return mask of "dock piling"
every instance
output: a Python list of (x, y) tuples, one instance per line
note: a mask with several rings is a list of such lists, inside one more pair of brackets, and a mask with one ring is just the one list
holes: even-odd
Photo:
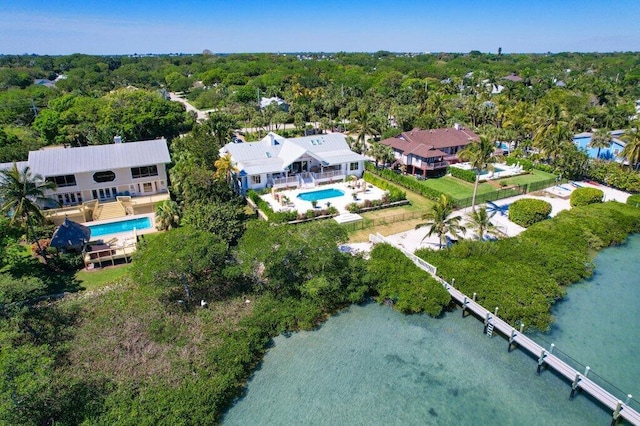
[(514, 346), (514, 340), (516, 335), (516, 331), (515, 328), (512, 328), (508, 342), (508, 353), (509, 351), (510, 353)]
[(552, 354), (555, 347), (555, 344), (553, 343), (551, 343), (549, 353)]
[(614, 425), (616, 424), (618, 419), (620, 415), (620, 411), (622, 407), (622, 401), (618, 400), (615, 410), (613, 413), (612, 423), (610, 424)]
[(570, 398), (573, 398), (578, 387), (579, 381), (580, 383), (581, 378), (579, 373), (576, 373), (575, 379), (574, 380), (571, 386), (571, 389)]
[(547, 354), (545, 349), (542, 349), (540, 356), (538, 359), (537, 373), (539, 374), (541, 373), (541, 369)]
[(587, 365), (584, 372), (584, 376), (585, 378), (588, 377), (589, 371), (590, 371), (590, 367), (588, 366)]

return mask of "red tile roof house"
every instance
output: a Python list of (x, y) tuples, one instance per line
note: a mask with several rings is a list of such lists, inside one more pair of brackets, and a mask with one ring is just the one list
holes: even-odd
[(453, 128), (434, 129), (428, 130), (415, 129), (402, 133), (396, 137), (383, 140), (379, 143), (389, 146), (393, 149), (396, 160), (394, 164), (406, 166), (406, 172), (410, 174), (418, 174), (424, 176), (438, 176), (444, 174), (448, 165), (459, 162), (456, 154), (472, 142), (478, 140), (479, 136), (469, 129), (456, 124)]

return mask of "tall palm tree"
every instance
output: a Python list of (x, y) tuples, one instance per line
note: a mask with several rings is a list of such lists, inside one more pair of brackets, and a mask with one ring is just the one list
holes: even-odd
[(230, 182), (232, 174), (238, 171), (238, 170), (233, 161), (230, 153), (226, 153), (213, 163), (216, 169), (214, 174), (214, 178), (218, 180), (224, 179), (228, 182)]
[(32, 230), (33, 222), (40, 223), (44, 222), (44, 217), (40, 209), (40, 205), (47, 203), (53, 203), (57, 204), (57, 201), (45, 195), (45, 191), (56, 189), (57, 185), (53, 182), (44, 180), (40, 174), (32, 175), (29, 166), (25, 166), (22, 170), (19, 170), (15, 162), (12, 168), (0, 171), (0, 212), (11, 215), (11, 219), (10, 223), (19, 222), (25, 227), (27, 238), (29, 240), (30, 235), (35, 238), (35, 234)]
[(429, 230), (424, 239), (434, 234), (438, 235), (440, 249), (444, 246), (445, 234), (450, 233), (457, 237), (459, 232), (465, 232), (466, 230), (461, 224), (462, 217), (458, 215), (452, 216), (455, 207), (451, 199), (447, 195), (443, 194), (438, 202), (433, 205), (430, 210), (423, 215), (423, 219), (427, 219), (427, 222), (417, 225), (416, 229), (423, 227), (428, 226)]
[(482, 240), (486, 233), (493, 235), (498, 232), (495, 226), (491, 221), (491, 220), (496, 213), (496, 211), (489, 212), (486, 206), (482, 206), (477, 209), (473, 209), (467, 218), (469, 226), (477, 231), (478, 238)]
[(626, 144), (621, 153), (621, 156), (627, 159), (629, 166), (636, 167), (640, 161), (640, 120), (635, 122), (635, 127), (627, 131), (620, 137)]
[(470, 163), (476, 174), (474, 189), (471, 208), (475, 209), (475, 204), (479, 182), (480, 173), (488, 167), (492, 163), (498, 161), (501, 157), (495, 153), (495, 145), (487, 136), (482, 135), (479, 140), (471, 143), (463, 150), (458, 153), (459, 158)]
[(596, 159), (600, 159), (600, 152), (602, 148), (608, 148), (611, 144), (611, 136), (609, 132), (606, 128), (598, 128), (592, 135), (591, 140), (588, 146), (590, 148), (597, 148), (597, 154)]

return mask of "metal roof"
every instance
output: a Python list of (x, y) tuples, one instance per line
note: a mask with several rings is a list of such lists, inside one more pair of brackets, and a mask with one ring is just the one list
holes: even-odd
[(11, 162), (5, 163), (0, 163), (0, 171), (4, 170), (8, 170), (12, 168), (14, 164), (14, 163), (17, 165), (17, 169), (20, 171), (24, 169), (24, 167), (29, 165), (28, 162), (24, 161), (19, 161), (15, 162)]
[(239, 168), (249, 175), (280, 172), (289, 165), (304, 155), (308, 155), (328, 165), (365, 160), (367, 158), (350, 150), (344, 135), (337, 133), (310, 136), (286, 139), (278, 135), (271, 133), (260, 141), (240, 144), (232, 143), (226, 144), (220, 152), (229, 152)]
[(170, 159), (166, 138), (153, 140), (69, 148), (56, 148), (44, 149), (30, 152), (28, 163), (32, 171), (46, 177), (114, 169), (169, 163)]

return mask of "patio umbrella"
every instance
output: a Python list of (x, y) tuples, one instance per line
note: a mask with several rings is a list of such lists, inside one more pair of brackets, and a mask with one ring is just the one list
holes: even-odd
[(66, 217), (64, 223), (57, 228), (53, 234), (51, 241), (51, 246), (67, 250), (81, 250), (84, 244), (90, 240), (91, 230), (87, 227), (78, 223), (71, 221)]

